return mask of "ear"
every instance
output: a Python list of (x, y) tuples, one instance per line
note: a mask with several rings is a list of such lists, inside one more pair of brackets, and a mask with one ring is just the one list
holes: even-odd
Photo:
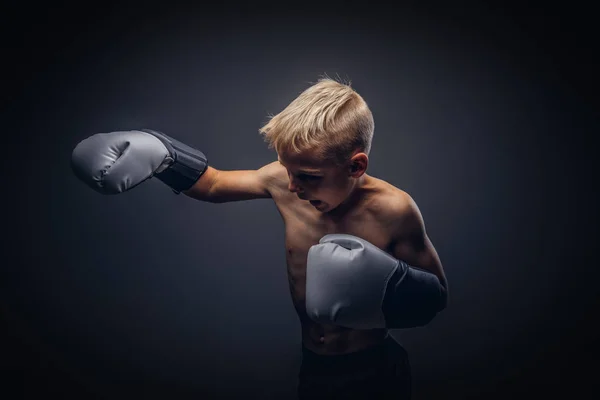
[(353, 156), (350, 161), (349, 171), (349, 175), (354, 178), (358, 178), (363, 175), (366, 171), (368, 167), (368, 156), (363, 152), (359, 152)]

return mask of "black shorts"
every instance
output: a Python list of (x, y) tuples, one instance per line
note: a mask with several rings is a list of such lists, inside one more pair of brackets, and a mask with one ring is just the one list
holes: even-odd
[(389, 334), (384, 341), (375, 347), (343, 355), (320, 355), (313, 352), (304, 347), (302, 351), (303, 357), (299, 373), (298, 388), (298, 395), (300, 400), (311, 399), (367, 399), (371, 400), (388, 399), (409, 399), (411, 395), (411, 377), (410, 366), (407, 351)]

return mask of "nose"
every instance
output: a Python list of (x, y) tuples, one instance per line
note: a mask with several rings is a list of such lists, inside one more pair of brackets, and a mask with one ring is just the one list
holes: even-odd
[(292, 178), (294, 177), (289, 177), (289, 182), (288, 187), (289, 191), (293, 193), (297, 193), (301, 191), (301, 189), (297, 182)]

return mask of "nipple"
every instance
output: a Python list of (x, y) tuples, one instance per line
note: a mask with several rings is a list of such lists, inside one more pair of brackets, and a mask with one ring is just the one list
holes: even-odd
[(322, 343), (324, 343), (325, 339), (324, 336), (320, 336), (319, 342), (320, 341)]

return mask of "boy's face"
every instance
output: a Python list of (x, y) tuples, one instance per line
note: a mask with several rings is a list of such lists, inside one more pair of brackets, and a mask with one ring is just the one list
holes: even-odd
[[(359, 153), (351, 158), (346, 164), (341, 166), (316, 160), (309, 154), (295, 154), (279, 153), (278, 161), (287, 169), (289, 180), (288, 189), (295, 194), (302, 200), (309, 201), (311, 205), (321, 212), (327, 212), (333, 210), (346, 200), (354, 187), (358, 178), (366, 171), (366, 155)], [(355, 164), (359, 164), (358, 169)]]

